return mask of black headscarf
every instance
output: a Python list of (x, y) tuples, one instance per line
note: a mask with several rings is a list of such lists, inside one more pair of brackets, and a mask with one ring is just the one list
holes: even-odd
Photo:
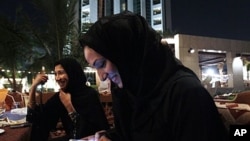
[(64, 58), (60, 60), (59, 60), (56, 62), (55, 62), (54, 66), (61, 64), (67, 74), (69, 79), (68, 84), (65, 91), (71, 93), (72, 96), (82, 95), (82, 92), (81, 94), (83, 88), (87, 86), (85, 85), (86, 81), (86, 77), (83, 70), (81, 66), (75, 59), (71, 58)]
[[(82, 36), (80, 40), (82, 47), (88, 46), (93, 49), (101, 55), (111, 61), (117, 68), (120, 74), (123, 84), (123, 89), (115, 88), (112, 89), (113, 99), (113, 107), (115, 117), (119, 123), (115, 124), (120, 126), (120, 129), (124, 134), (123, 138), (129, 138), (131, 137), (126, 137), (128, 132), (133, 133), (142, 129), (144, 124), (148, 121), (161, 104), (166, 94), (166, 86), (175, 72), (181, 69), (191, 73), (195, 76), (195, 74), (189, 69), (183, 66), (175, 57), (172, 51), (167, 44), (161, 44), (162, 37), (154, 30), (149, 26), (147, 22), (142, 16), (126, 11), (122, 13), (100, 19), (89, 29), (87, 33)], [(127, 113), (133, 113), (132, 117)]]
[[(185, 133), (189, 137), (188, 132), (181, 131), (184, 129), (178, 128), (178, 124), (182, 121), (186, 122), (186, 119), (178, 116), (174, 110), (183, 111), (179, 105), (183, 105), (182, 101), (189, 106), (183, 98), (187, 97), (190, 91), (183, 95), (182, 96), (184, 89), (179, 91), (175, 89), (181, 89), (183, 79), (179, 81), (179, 78), (183, 78), (193, 81), (197, 89), (193, 91), (195, 94), (191, 94), (189, 98), (202, 94), (198, 97), (203, 97), (204, 105), (210, 108), (212, 116), (207, 118), (211, 118), (215, 119), (206, 122), (211, 122), (218, 121), (210, 125), (212, 130), (218, 127), (219, 134), (217, 131), (212, 131), (211, 135), (215, 137), (219, 135), (221, 126), (216, 123), (223, 124), (218, 120), (219, 118), (215, 105), (212, 105), (213, 101), (207, 91), (201, 86), (198, 78), (193, 71), (181, 64), (179, 60), (175, 58), (174, 54), (168, 46), (161, 43), (162, 37), (151, 28), (143, 17), (129, 12), (125, 12), (111, 16), (102, 18), (96, 22), (80, 40), (82, 46), (88, 46), (93, 49), (101, 55), (110, 60), (117, 68), (120, 74), (123, 84), (123, 89), (115, 88), (112, 89), (113, 103), (113, 109), (115, 117), (115, 125), (118, 132), (121, 136), (121, 139), (125, 141), (130, 140), (152, 140), (156, 138), (162, 139), (162, 137), (170, 138), (174, 136), (173, 138), (177, 138), (179, 134)], [(210, 137), (208, 133), (204, 130), (204, 135)], [(156, 129), (158, 134), (152, 134), (148, 135), (148, 133), (155, 133)], [(177, 134), (173, 132), (180, 130)], [(187, 86), (184, 88), (190, 87), (195, 88), (192, 86)], [(159, 132), (157, 129), (163, 130)], [(177, 79), (179, 83), (177, 86)], [(153, 137), (150, 139), (146, 137)], [(174, 120), (173, 118), (179, 118)], [(189, 114), (189, 109), (187, 109)]]
[(106, 58), (116, 65), (121, 76), (123, 83), (124, 88), (128, 89), (133, 95), (145, 95), (154, 89), (162, 76), (163, 75), (171, 75), (176, 69), (179, 64), (179, 62), (175, 60), (173, 53), (167, 45), (162, 45), (161, 42), (162, 37), (158, 34), (150, 27), (145, 19), (139, 15), (134, 14), (127, 11), (125, 12), (108, 17), (105, 17), (96, 22), (80, 40), (80, 42), (83, 47), (87, 45)]

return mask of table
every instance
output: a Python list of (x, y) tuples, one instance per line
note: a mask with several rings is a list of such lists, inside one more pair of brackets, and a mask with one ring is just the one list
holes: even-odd
[[(0, 134), (0, 141), (29, 141), (31, 132), (31, 126), (25, 127), (15, 128), (11, 128), (8, 126), (4, 127), (0, 127), (0, 129), (4, 129), (5, 131), (5, 132)], [(25, 114), (21, 114), (16, 112), (6, 111), (4, 114), (5, 117), (8, 117), (9, 120), (14, 120), (12, 121), (19, 120), (25, 119), (26, 115)]]
[(14, 128), (12, 128), (8, 127), (4, 127), (0, 129), (4, 129), (5, 131), (4, 133), (0, 134), (0, 141), (29, 141), (30, 137), (31, 129), (31, 127)]
[(217, 106), (218, 111), (220, 114), (226, 127), (229, 129), (230, 127), (230, 125), (250, 125), (250, 106), (249, 104), (241, 103), (228, 102), (222, 101), (221, 102), (215, 101), (215, 105)]

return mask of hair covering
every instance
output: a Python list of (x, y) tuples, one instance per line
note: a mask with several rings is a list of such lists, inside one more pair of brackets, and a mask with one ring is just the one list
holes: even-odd
[[(117, 68), (120, 74), (123, 84), (123, 89), (115, 88), (112, 89), (113, 97), (113, 104), (123, 110), (114, 111), (118, 119), (123, 121), (131, 119), (126, 113), (130, 111), (134, 111), (134, 121), (133, 126), (140, 127), (151, 116), (145, 117), (141, 117), (145, 114), (140, 113), (147, 112), (150, 116), (158, 108), (160, 101), (162, 101), (164, 94), (161, 90), (163, 86), (172, 74), (178, 70), (182, 65), (177, 61), (168, 45), (163, 45), (161, 42), (162, 37), (154, 30), (150, 27), (145, 19), (139, 15), (127, 11), (122, 13), (100, 19), (88, 30), (88, 32), (81, 37), (80, 42), (83, 47), (86, 45), (93, 49), (101, 55), (110, 60)], [(125, 128), (122, 130), (130, 130), (130, 125), (123, 122)], [(118, 117), (119, 115), (123, 116)]]
[[(175, 106), (184, 104), (179, 102), (183, 100), (185, 104), (185, 99), (182, 99), (186, 94), (175, 92), (177, 93), (172, 93), (171, 91), (176, 83), (170, 83), (180, 78), (186, 77), (182, 82), (178, 83), (178, 88), (181, 88), (182, 84), (186, 84), (188, 80), (192, 80), (197, 88), (195, 92), (208, 97), (208, 100), (202, 100), (213, 103), (213, 101), (208, 93), (200, 84), (198, 77), (189, 69), (185, 67), (177, 60), (168, 46), (161, 43), (162, 37), (151, 28), (143, 17), (126, 11), (122, 13), (107, 17), (102, 18), (92, 25), (88, 32), (81, 37), (80, 42), (83, 47), (88, 46), (113, 63), (117, 68), (120, 74), (123, 84), (123, 89), (115, 88), (112, 89), (113, 105), (113, 109), (115, 117), (115, 124), (116, 128), (122, 135), (121, 139), (125, 141), (128, 140), (143, 140), (136, 138), (139, 133), (146, 133), (141, 136), (145, 139), (150, 140), (146, 135), (154, 129), (156, 123), (162, 123), (158, 129), (162, 129), (162, 136), (151, 136), (159, 138), (164, 137), (166, 130), (168, 135), (177, 130), (183, 130), (175, 126), (174, 125), (179, 123), (177, 122), (172, 123), (172, 110), (182, 110)], [(157, 115), (162, 113), (167, 114), (166, 118), (162, 116), (157, 119)], [(179, 101), (173, 102), (172, 98), (180, 95), (182, 96), (177, 98)], [(214, 105), (212, 105), (213, 110), (212, 114), (218, 114)], [(164, 128), (170, 128), (174, 127), (169, 131)], [(164, 123), (167, 122), (167, 126), (162, 125)], [(173, 118), (179, 118), (178, 115)]]
[(161, 44), (161, 36), (154, 31), (148, 24), (144, 18), (140, 16), (127, 11), (122, 13), (114, 15), (109, 17), (105, 17), (96, 22), (80, 40), (80, 42), (83, 47), (87, 45), (106, 58), (116, 65), (121, 76), (123, 82), (123, 86), (131, 91), (135, 95), (142, 93), (146, 94), (145, 92), (151, 91), (162, 75), (169, 74), (174, 71), (179, 63), (175, 59), (173, 54), (169, 47), (166, 44), (165, 46)]
[(78, 93), (78, 92), (82, 92), (82, 89), (87, 86), (85, 85), (86, 81), (86, 77), (83, 70), (81, 66), (75, 59), (71, 58), (64, 58), (62, 59), (61, 59), (56, 62), (55, 62), (54, 66), (56, 66), (60, 64), (64, 69), (68, 76), (69, 80), (68, 79), (68, 84), (65, 91), (71, 93), (72, 96), (80, 94), (82, 95), (82, 93)]

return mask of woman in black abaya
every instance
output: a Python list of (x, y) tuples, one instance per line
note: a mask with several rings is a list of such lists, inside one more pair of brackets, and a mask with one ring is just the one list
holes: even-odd
[(84, 50), (85, 59), (96, 69), (99, 76), (102, 80), (110, 79), (115, 87), (112, 88), (113, 104), (113, 109), (115, 120), (115, 129), (112, 131), (106, 131), (106, 137), (99, 138), (105, 140), (110, 139), (114, 141), (120, 140), (123, 141), (149, 140), (194, 141), (213, 141), (218, 140), (223, 141), (227, 140), (227, 133), (213, 100), (207, 90), (203, 87), (195, 74), (188, 68), (184, 66), (175, 58), (173, 53), (167, 44), (161, 43), (162, 37), (151, 28), (143, 17), (129, 12), (122, 13), (100, 19), (90, 28), (88, 32), (81, 37), (80, 42)]
[[(75, 59), (69, 58), (64, 58), (57, 61), (54, 66), (55, 79), (61, 89), (53, 95), (45, 104), (41, 105), (36, 105), (36, 98), (35, 98), (37, 86), (38, 86), (42, 83), (44, 83), (48, 80), (48, 76), (45, 74), (38, 74), (34, 80), (30, 88), (29, 95), (30, 98), (28, 108), (27, 121), (32, 123), (31, 141), (45, 141), (49, 140), (50, 131), (54, 129), (60, 120), (66, 133), (65, 136), (56, 140), (65, 141), (69, 141), (69, 139), (79, 139), (86, 136), (91, 135), (98, 131), (110, 129), (107, 120), (101, 102), (100, 104), (99, 94), (96, 90), (91, 87), (85, 85), (86, 81), (86, 77), (81, 66)], [(42, 106), (42, 110), (40, 109)]]

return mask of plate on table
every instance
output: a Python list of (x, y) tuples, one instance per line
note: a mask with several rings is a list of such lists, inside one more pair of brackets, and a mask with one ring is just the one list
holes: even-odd
[(3, 113), (0, 113), (0, 118), (1, 118), (5, 115)]
[(6, 131), (4, 129), (0, 129), (0, 134), (4, 133)]
[(6, 110), (0, 109), (0, 115), (3, 115), (5, 111)]

